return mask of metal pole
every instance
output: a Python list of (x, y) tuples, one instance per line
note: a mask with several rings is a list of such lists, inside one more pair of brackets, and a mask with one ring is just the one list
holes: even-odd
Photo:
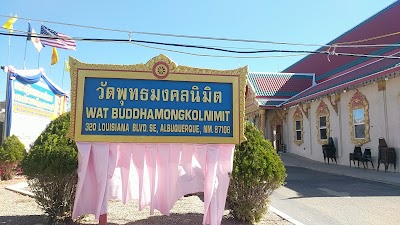
[[(6, 91), (5, 106), (5, 117), (3, 125), (3, 131), (1, 135), (2, 135), (2, 141), (4, 141), (7, 135), (6, 136), (7, 123), (8, 125), (7, 116), (8, 116), (7, 109), (8, 105), (7, 100), (8, 84), (9, 80), (9, 71), (7, 71)], [(11, 40), (11, 36), (9, 36), (8, 39), (8, 53), (7, 62), (7, 66), (9, 66), (10, 58), (10, 52)]]
[(62, 83), (62, 89), (64, 89), (63, 82), (64, 84), (65, 67), (66, 61), (65, 60), (65, 56), (64, 58), (64, 66), (63, 70)]
[(3, 125), (3, 142), (7, 137), (7, 127), (10, 122), (9, 120), (8, 122), (8, 108), (11, 107), (8, 102), (8, 97), (7, 99), (8, 93), (8, 92), (12, 90), (9, 90), (10, 79), (10, 73), (11, 72), (7, 71), (6, 91), (5, 106), (5, 119)]
[(23, 63), (24, 65), (24, 69), (26, 69), (26, 58), (27, 44), (27, 40), (26, 42), (25, 48), (24, 59)]
[(9, 62), (10, 60), (10, 50), (11, 40), (11, 36), (9, 36), (8, 40), (9, 38), (8, 45), (8, 51), (7, 66), (11, 65), (10, 64)]
[(38, 60), (38, 69), (40, 66), (40, 53), (39, 51)]

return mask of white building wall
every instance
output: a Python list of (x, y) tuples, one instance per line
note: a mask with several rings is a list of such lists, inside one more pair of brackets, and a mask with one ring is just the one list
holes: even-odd
[(295, 108), (291, 108), (287, 109), (288, 112), (286, 122), (285, 120), (286, 125), (285, 127), (287, 130), (287, 132), (283, 134), (287, 137), (288, 141), (287, 146), (287, 150), (288, 152), (300, 155), (302, 155), (300, 149), (301, 146), (297, 146), (294, 142), (293, 123), (293, 115), (295, 111)]
[(309, 116), (308, 119), (305, 117), (303, 117), (303, 123), (307, 123), (307, 129), (304, 125), (305, 130), (304, 131), (308, 134), (303, 136), (308, 136), (307, 143), (310, 143), (305, 147), (309, 148), (308, 153), (312, 160), (316, 160), (319, 161), (324, 158), (319, 143), (318, 145), (317, 135), (316, 122), (315, 111), (317, 108), (320, 101), (316, 101), (312, 103), (311, 102), (311, 106), (308, 112)]
[[(378, 152), (377, 154), (378, 139), (381, 134), (382, 126), (382, 122), (381, 113), (382, 115), (381, 104), (377, 102), (380, 101), (382, 93), (378, 92), (378, 88), (377, 84), (373, 84), (368, 86), (359, 88), (358, 89), (366, 98), (368, 102), (369, 106), (369, 113), (370, 135), (371, 141), (361, 146), (363, 152), (366, 147), (371, 147), (372, 157), (377, 159)], [(345, 93), (342, 93), (341, 96), (340, 106), (341, 110), (342, 131), (341, 135), (342, 143), (342, 151), (343, 155), (341, 157), (340, 164), (345, 165), (349, 165), (349, 153), (353, 152), (355, 145), (351, 142), (350, 131), (354, 127), (351, 127), (349, 119), (350, 115), (349, 107), (348, 106), (353, 96), (356, 92), (356, 90), (350, 90)]]
[(351, 90), (344, 93), (341, 93), (339, 105), (339, 113), (340, 111), (339, 118), (341, 127), (341, 131), (339, 130), (339, 134), (340, 140), (338, 141), (341, 148), (339, 151), (342, 155), (339, 155), (338, 164), (345, 165), (349, 165), (349, 153), (354, 151), (354, 144), (351, 143), (350, 130), (349, 118), (350, 114), (349, 115), (348, 105), (352, 96), (354, 95), (355, 91)]
[[(400, 129), (400, 76), (386, 82), (386, 91), (378, 91), (378, 85), (377, 83), (357, 88), (366, 98), (369, 104), (370, 137), (371, 141), (361, 146), (363, 152), (366, 147), (371, 148), (372, 156), (375, 168), (377, 167), (378, 155), (378, 143), (380, 137), (384, 137), (389, 147), (395, 147), (397, 156), (397, 167), (400, 167)], [(297, 107), (288, 109), (287, 119), (283, 126), (285, 139), (287, 139), (288, 152), (290, 152), (314, 160), (323, 162), (322, 146), (318, 143), (317, 136), (318, 130), (316, 124), (316, 110), (321, 100), (312, 101), (308, 114), (308, 120), (303, 112), (303, 122), (304, 142), (299, 146), (294, 143), (293, 115)], [(355, 145), (351, 142), (350, 131), (351, 127), (349, 121), (349, 110), (348, 105), (356, 90), (349, 90), (346, 92), (341, 93), (341, 98), (338, 104), (338, 113), (336, 113), (327, 96), (322, 99), (328, 107), (330, 112), (330, 136), (333, 137), (337, 151), (337, 160), (339, 165), (349, 165), (349, 153), (353, 152)], [(388, 170), (393, 171), (393, 165), (390, 165)], [(380, 164), (380, 170), (384, 169), (384, 165)], [(400, 169), (396, 169), (398, 173)]]
[(384, 98), (385, 91), (378, 91), (378, 84), (374, 84), (368, 86), (361, 89), (360, 90), (366, 97), (369, 103), (370, 134), (371, 142), (365, 144), (361, 146), (363, 151), (367, 147), (371, 148), (373, 160), (377, 162), (378, 156), (378, 150), (379, 138), (382, 137), (387, 140), (386, 136), (386, 132), (385, 125), (386, 127), (385, 118), (386, 117), (384, 108), (387, 103)]
[[(386, 92), (387, 112), (387, 136), (386, 141), (389, 147), (394, 147), (396, 151), (397, 157), (397, 171), (400, 171), (400, 87), (400, 76), (390, 80), (386, 82)], [(388, 168), (392, 171), (393, 170), (392, 166)]]
[[(342, 159), (343, 159), (343, 152), (342, 141), (341, 132), (340, 132), (343, 121), (342, 120), (341, 121), (339, 116), (341, 112), (340, 113), (341, 108), (339, 103), (338, 107), (338, 111), (336, 114), (336, 112), (328, 98), (324, 98), (323, 100), (326, 104), (328, 107), (330, 114), (330, 132), (329, 136), (333, 138), (337, 152), (337, 157), (338, 164), (340, 164)], [(332, 96), (332, 101), (334, 101), (334, 96)], [(322, 147), (321, 145), (320, 150), (322, 153)]]
[[(313, 156), (314, 154), (313, 155), (312, 136), (310, 132), (311, 130), (312, 132), (312, 124), (309, 116), (308, 119), (304, 112), (302, 112), (303, 114), (303, 135), (304, 141), (302, 145), (302, 149), (301, 147), (300, 150), (303, 156)], [(308, 112), (307, 114), (309, 115), (310, 113)], [(294, 136), (293, 137), (294, 139)]]
[(291, 121), (287, 119), (283, 121), (283, 135), (284, 145), (285, 143), (287, 148), (286, 151), (289, 152), (291, 151), (289, 150), (292, 142), (291, 143), (290, 136), (291, 135), (287, 135), (293, 133), (289, 131), (289, 122), (287, 121)]
[[(329, 99), (326, 97), (319, 100), (312, 102), (310, 111), (311, 115), (310, 119), (311, 119), (312, 128), (311, 132), (313, 149), (313, 155), (314, 155), (313, 159), (319, 161), (323, 161), (323, 157), (322, 146), (318, 141), (319, 124), (317, 124), (317, 119), (316, 112), (321, 100), (328, 106), (329, 114), (329, 137), (333, 138), (337, 152), (337, 160), (339, 165), (341, 158), (343, 154), (341, 144), (342, 138), (340, 132), (341, 122), (339, 117), (340, 113), (340, 104), (338, 107), (339, 109), (337, 114)], [(332, 96), (332, 101), (334, 101), (334, 96)]]
[(294, 143), (295, 137), (294, 130), (293, 117), (295, 110), (296, 112), (296, 107), (293, 108), (289, 109), (288, 108), (288, 113), (286, 121), (287, 121), (286, 128), (287, 126), (288, 132), (284, 135), (288, 134), (288, 145), (287, 143), (288, 148), (287, 150), (292, 153), (297, 154), (304, 157), (310, 158), (310, 141), (309, 128), (310, 130), (309, 122), (305, 115), (303, 113), (303, 142), (300, 146)]

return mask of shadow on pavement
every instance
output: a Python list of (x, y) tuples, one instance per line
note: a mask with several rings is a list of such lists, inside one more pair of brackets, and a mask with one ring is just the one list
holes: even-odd
[(317, 171), (305, 168), (286, 166), (288, 176), (286, 179), (285, 187), (294, 191), (299, 195), (296, 197), (292, 197), (291, 199), (315, 197), (361, 197), (384, 196), (400, 196), (400, 189), (398, 186), (362, 179)]
[(42, 215), (33, 215), (23, 216), (20, 215), (16, 216), (0, 216), (0, 224), (11, 225), (24, 225), (33, 224), (31, 225), (38, 224), (43, 224), (43, 225), (47, 224), (47, 222), (46, 218)]

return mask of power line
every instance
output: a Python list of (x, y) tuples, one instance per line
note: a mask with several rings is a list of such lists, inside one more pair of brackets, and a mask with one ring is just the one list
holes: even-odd
[[(130, 34), (139, 34), (143, 35), (162, 36), (170, 37), (187, 38), (196, 39), (215, 40), (222, 41), (245, 42), (259, 43), (270, 44), (274, 44), (291, 45), (312, 46), (321, 47), (325, 46), (326, 47), (330, 47), (330, 45), (310, 44), (291, 43), (279, 42), (265, 41), (261, 40), (239, 39), (226, 38), (216, 37), (198, 36), (188, 35), (175, 34), (163, 33), (148, 32), (134, 31), (115, 29), (83, 25), (68, 23), (59, 22), (44, 20), (34, 19), (30, 18), (18, 17), (19, 20), (33, 21), (40, 22), (44, 22), (54, 24), (64, 25), (92, 29), (108, 31), (119, 32)], [(9, 15), (0, 15), (0, 17), (4, 17), (9, 18)]]
[[(263, 58), (276, 58), (290, 57), (306, 55), (310, 54), (308, 53), (303, 53), (280, 55), (258, 56), (239, 56), (219, 55), (201, 54), (189, 52), (175, 50), (150, 46), (133, 42), (132, 40), (125, 40), (125, 42), (117, 42), (120, 43), (127, 43), (136, 45), (141, 47), (148, 48), (172, 52), (189, 55), (196, 56), (208, 57), (225, 58), (250, 58), (254, 59)], [(58, 39), (57, 37), (49, 36), (50, 35), (37, 34), (33, 34), (29, 32), (13, 29), (14, 32), (18, 32), (22, 34), (31, 35), (32, 37), (45, 38)], [(209, 46), (207, 47), (216, 48), (225, 48), (240, 49), (244, 49), (261, 50), (258, 48), (251, 48), (231, 47)], [(102, 40), (99, 40), (95, 41), (90, 41), (93, 42), (111, 42), (109, 41)], [(72, 40), (83, 40), (80, 38), (69, 38)], [(0, 33), (0, 35), (7, 35), (9, 34)], [(20, 35), (13, 35), (16, 36), (22, 36)], [(207, 46), (203, 46), (201, 47), (205, 47)]]
[(156, 47), (140, 44), (136, 43), (132, 43), (132, 44), (143, 47), (166, 51), (183, 54), (195, 56), (207, 57), (222, 58), (233, 58), (252, 59), (271, 58), (276, 58), (291, 57), (295, 56), (308, 55), (308, 53), (303, 53), (284, 55), (280, 55), (260, 56), (237, 56), (217, 55), (202, 54), (187, 52), (174, 50)]
[[(89, 38), (73, 37), (67, 39), (78, 41), (104, 42), (108, 42), (127, 43), (132, 42), (150, 44), (178, 47), (193, 48), (210, 50), (226, 52), (231, 53), (248, 54), (263, 53), (272, 53), (276, 52), (281, 53), (320, 53), (316, 51), (294, 50), (280, 50), (270, 49), (266, 50), (244, 51), (239, 51), (226, 49), (217, 47), (203, 46), (194, 45), (188, 44), (182, 44), (150, 41), (134, 39), (129, 40), (127, 39), (117, 39), (95, 38)], [(38, 34), (35, 34), (31, 37), (35, 37), (47, 39), (61, 39), (58, 37)], [(0, 33), (0, 35), (10, 36), (23, 37), (27, 37), (31, 35), (27, 34), (5, 33)]]
[[(400, 59), (400, 57), (396, 56), (372, 55), (365, 54), (347, 53), (343, 53), (332, 51), (333, 52), (325, 51), (319, 51), (297, 50), (281, 50), (273, 49), (253, 51), (238, 51), (220, 48), (183, 44), (170, 43), (160, 42), (141, 40), (129, 39), (131, 40), (123, 39), (116, 39), (94, 38), (76, 38), (78, 37), (72, 38), (72, 37), (68, 39), (79, 41), (104, 42), (129, 43), (139, 43), (159, 45), (178, 47), (203, 49), (218, 51), (240, 54), (248, 54), (271, 53), (296, 53), (319, 54), (334, 55), (341, 56), (339, 55), (348, 56), (366, 57), (373, 58)], [(30, 35), (26, 32), (22, 32), (27, 34), (5, 33), (0, 33), (0, 35), (11, 36), (23, 37), (27, 37)], [(56, 37), (44, 35), (40, 35), (36, 34), (31, 36), (42, 38), (53, 39), (60, 39)]]
[[(38, 33), (33, 34), (29, 32), (15, 29), (12, 30), (15, 32), (21, 34), (25, 34), (33, 36), (33, 37), (44, 38), (46, 37), (54, 39), (58, 39), (57, 37), (46, 35)], [(264, 50), (266, 49), (256, 48), (243, 47), (223, 46), (204, 46), (205, 47), (216, 48), (233, 49), (239, 49), (256, 50)], [(82, 39), (75, 37), (77, 38), (69, 38), (72, 40), (80, 40)], [(9, 31), (8, 30), (8, 29), (0, 27), (1, 29)], [(203, 45), (196, 45), (198, 46), (202, 46)], [(130, 39), (129, 41), (131, 41)], [(101, 42), (100, 40), (99, 42)]]
[[(224, 38), (220, 37), (198, 36), (177, 34), (163, 33), (149, 32), (133, 31), (116, 29), (106, 28), (76, 24), (51, 21), (19, 17), (20, 20), (43, 22), (62, 25), (93, 29), (108, 31), (126, 33), (130, 36), (132, 34), (150, 35), (155, 36), (175, 37), (180, 38), (201, 39), (205, 40), (228, 41), (236, 42), (257, 43), (267, 44), (286, 45), (303, 46), (326, 47), (337, 47), (335, 48), (345, 47), (349, 48), (350, 47), (354, 48), (367, 47), (395, 47), (400, 46), (400, 44), (383, 44), (353, 45), (346, 45), (348, 44), (365, 42), (366, 41), (374, 40), (386, 37), (400, 34), (400, 31), (379, 36), (367, 38), (365, 39), (346, 42), (331, 44), (332, 45), (322, 44), (309, 44), (299, 43), (281, 42), (267, 41), (263, 40), (245, 39)], [(4, 17), (8, 18), (11, 16), (5, 15), (0, 15), (0, 17)]]

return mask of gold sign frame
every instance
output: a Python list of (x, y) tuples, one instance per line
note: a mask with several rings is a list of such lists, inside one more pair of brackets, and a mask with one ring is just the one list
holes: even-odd
[[(99, 64), (91, 64), (83, 63), (71, 57), (69, 58), (71, 82), (71, 119), (70, 123), (69, 136), (76, 141), (87, 142), (128, 142), (151, 143), (217, 143), (221, 144), (228, 143), (239, 144), (245, 140), (244, 131), (245, 103), (245, 93), (246, 81), (248, 70), (247, 66), (232, 70), (216, 70), (179, 66), (165, 55), (161, 54), (151, 59), (145, 64), (123, 65)], [(82, 134), (83, 108), (85, 81), (87, 77), (104, 78), (136, 78), (151, 80), (155, 80), (159, 79), (173, 81), (213, 82), (218, 83), (232, 83), (233, 91), (232, 95), (233, 103), (232, 111), (233, 125), (233, 137), (216, 137), (184, 136), (142, 136), (92, 135)]]

